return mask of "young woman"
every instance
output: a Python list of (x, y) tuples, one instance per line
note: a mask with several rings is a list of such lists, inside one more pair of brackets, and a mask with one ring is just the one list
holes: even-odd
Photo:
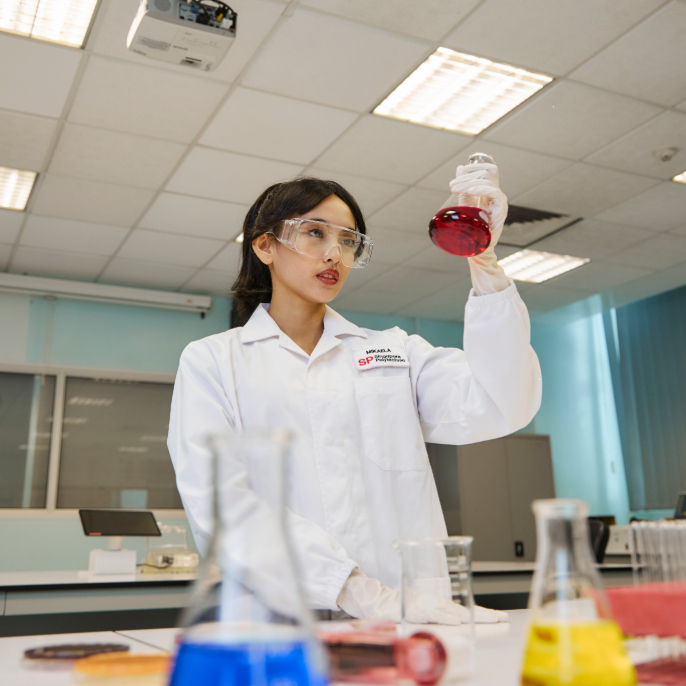
[[(465, 311), (464, 350), (432, 347), (426, 340), (397, 328), (381, 331), (360, 328), (329, 308), (352, 269), (366, 266), (372, 247), (361, 211), (351, 194), (334, 181), (304, 178), (273, 185), (261, 194), (245, 217), (242, 265), (233, 289), (240, 327), (191, 343), (182, 354), (174, 390), (168, 442), (180, 492), (197, 546), (204, 551), (212, 531), (209, 435), (252, 427), (281, 427), (291, 432), (295, 441), (290, 468), (294, 543), (309, 602), (315, 609), (342, 610), (355, 617), (398, 618), (400, 565), (392, 544), (399, 538), (445, 537), (447, 533), (424, 442), (464, 444), (505, 436), (527, 425), (539, 408), (541, 392), (540, 367), (530, 344), (528, 313), (514, 286), (497, 264), (493, 248), (502, 230), (507, 210), (506, 198), (498, 188), (491, 164), (459, 168), (451, 190), (491, 196), (493, 239), (488, 251), (470, 261), (473, 286)], [(496, 622), (505, 614), (485, 611), (476, 618)], [(453, 621), (437, 615), (435, 621)]]

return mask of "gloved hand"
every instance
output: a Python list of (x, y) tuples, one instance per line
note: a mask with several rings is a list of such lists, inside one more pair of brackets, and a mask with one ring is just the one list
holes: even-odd
[[(366, 576), (359, 568), (355, 568), (348, 578), (337, 599), (338, 607), (353, 617), (376, 620), (389, 620), (398, 623), (401, 619), (401, 604), (400, 591), (386, 587), (379, 581)], [(462, 606), (446, 598), (442, 588), (444, 579), (438, 579), (432, 594), (426, 586), (423, 592), (412, 591), (408, 594), (406, 616), (411, 623), (430, 623), (456, 625), (469, 622), (469, 611)], [(494, 623), (508, 620), (507, 613), (474, 606), (475, 621), (479, 623)]]
[(474, 195), (486, 196), (490, 197), (491, 233), (492, 237), (488, 248), (480, 255), (468, 258), (473, 286), (476, 295), (484, 295), (504, 290), (510, 286), (510, 281), (505, 274), (502, 268), (498, 266), (494, 248), (502, 233), (508, 209), (507, 198), (499, 188), (498, 171), (496, 165), (481, 163), (469, 165), (461, 165), (457, 167), (455, 179), (450, 182), (450, 187), (452, 194), (467, 193)]

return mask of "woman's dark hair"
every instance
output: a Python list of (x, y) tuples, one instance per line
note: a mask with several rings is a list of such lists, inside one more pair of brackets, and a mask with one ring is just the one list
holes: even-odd
[(309, 212), (331, 195), (339, 197), (350, 209), (355, 220), (355, 229), (364, 234), (366, 233), (365, 221), (359, 206), (351, 194), (335, 181), (306, 177), (302, 177), (293, 180), (272, 185), (259, 196), (246, 215), (243, 226), (242, 260), (239, 273), (232, 287), (233, 295), (231, 318), (231, 327), (244, 326), (260, 303), (270, 303), (272, 293), (272, 283), (269, 268), (259, 260), (251, 246), (254, 239), (278, 226), (281, 221)]

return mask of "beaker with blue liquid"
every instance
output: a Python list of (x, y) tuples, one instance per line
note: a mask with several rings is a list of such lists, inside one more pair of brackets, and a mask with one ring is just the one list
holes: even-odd
[(214, 437), (210, 441), (214, 467), (214, 531), (191, 595), (190, 605), (181, 620), (183, 629), (169, 686), (325, 686), (328, 682), (328, 664), (325, 651), (314, 636), (314, 622), (303, 596), (287, 531), (286, 490), (286, 468), (290, 437), (285, 432), (274, 430), (248, 430), (238, 434)]

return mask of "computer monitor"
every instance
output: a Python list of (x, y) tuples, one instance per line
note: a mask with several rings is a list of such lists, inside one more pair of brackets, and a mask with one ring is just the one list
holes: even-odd
[(681, 492), (678, 496), (677, 505), (676, 504), (674, 519), (686, 519), (686, 492)]
[(112, 536), (116, 537), (127, 536), (162, 536), (152, 511), (105, 510), (101, 509), (80, 509), (79, 514), (85, 536)]

